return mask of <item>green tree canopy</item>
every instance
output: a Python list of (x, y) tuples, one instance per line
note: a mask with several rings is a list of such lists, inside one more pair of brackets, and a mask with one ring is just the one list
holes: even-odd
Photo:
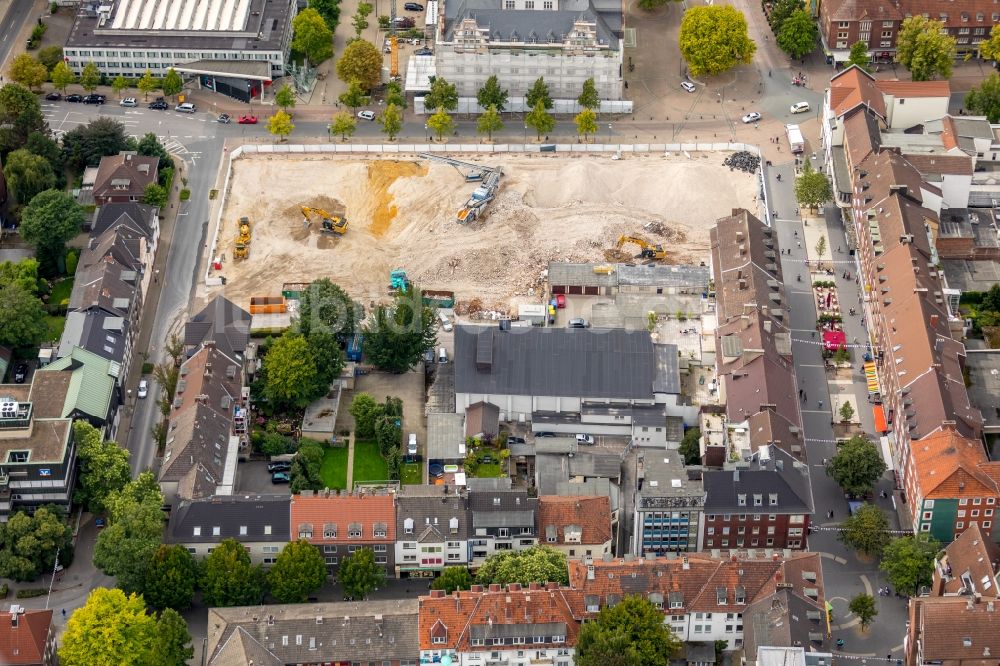
[(874, 599), (870, 594), (859, 594), (851, 599), (849, 603), (849, 611), (858, 617), (862, 630), (868, 629), (867, 628), (878, 614)]
[(884, 548), (880, 564), (881, 570), (885, 572), (889, 581), (895, 589), (913, 595), (917, 595), (921, 586), (929, 586), (932, 581), (935, 559), (942, 546), (927, 534), (917, 534), (893, 539)]
[(398, 373), (404, 372), (420, 360), (425, 351), (436, 345), (436, 327), (434, 310), (423, 305), (419, 290), (412, 289), (397, 295), (392, 307), (378, 306), (371, 321), (365, 328), (365, 352), (368, 360), (380, 369)]
[(287, 136), (294, 130), (295, 126), (290, 115), (286, 111), (279, 110), (270, 117), (267, 124), (268, 130), (271, 134), (278, 137), (280, 141), (284, 141)]
[(355, 433), (358, 438), (367, 439), (374, 436), (376, 420), (384, 414), (384, 406), (376, 401), (368, 392), (360, 392), (355, 395), (349, 408), (349, 412), (355, 421)]
[(331, 134), (340, 135), (344, 141), (355, 133), (357, 126), (357, 122), (354, 116), (344, 111), (333, 114), (330, 130)]
[(98, 536), (93, 557), (94, 565), (106, 574), (117, 577), (119, 587), (128, 592), (139, 592), (144, 588), (146, 577), (153, 555), (161, 544), (164, 516), (162, 509), (163, 497), (156, 479), (151, 472), (145, 471), (119, 491), (110, 493), (104, 501), (109, 515), (108, 525)]
[(522, 551), (501, 551), (490, 556), (478, 570), (476, 576), (477, 582), (481, 584), (498, 583), (504, 585), (511, 583), (519, 583), (526, 586), (532, 582), (546, 583), (555, 582), (564, 585), (568, 584), (568, 574), (567, 559), (565, 554), (550, 547), (539, 545)]
[(39, 507), (32, 515), (20, 511), (13, 514), (6, 523), (0, 523), (0, 578), (9, 578), (15, 581), (32, 581), (42, 574), (52, 572), (58, 554), (58, 562), (67, 567), (73, 560), (72, 529), (66, 522), (62, 510), (52, 506)]
[(198, 565), (189, 551), (182, 544), (168, 545), (159, 545), (153, 555), (144, 579), (143, 593), (146, 600), (153, 608), (182, 610), (187, 609), (191, 604), (198, 578)]
[(851, 47), (848, 59), (845, 64), (846, 68), (855, 65), (867, 72), (871, 71), (870, 59), (867, 42), (859, 41), (854, 43)]
[(83, 209), (70, 194), (53, 189), (38, 193), (23, 210), (20, 231), (22, 237), (35, 248), (43, 274), (53, 274), (58, 271), (60, 260), (65, 256), (65, 244), (79, 233), (85, 217)]
[(63, 137), (63, 145), (68, 158), (69, 165), (76, 171), (82, 171), (85, 166), (97, 166), (102, 157), (116, 155), (122, 151), (130, 148), (129, 138), (122, 123), (108, 117), (100, 117), (85, 125), (80, 125), (66, 133)]
[(301, 439), (297, 453), (293, 459), (290, 472), (290, 489), (292, 493), (298, 493), (304, 490), (319, 490), (326, 487), (321, 475), (321, 466), (324, 455), (323, 445), (310, 439)]
[(528, 113), (525, 119), (525, 124), (529, 127), (536, 131), (537, 139), (541, 140), (542, 134), (547, 134), (555, 128), (555, 120), (552, 115), (547, 112), (544, 100), (539, 99), (533, 106), (532, 110)]
[(16, 83), (11, 83), (0, 87), (0, 155), (5, 155), (11, 151), (23, 147), (27, 139), (33, 132), (48, 133), (49, 129), (42, 114), (39, 98), (24, 86)]
[(74, 422), (74, 436), (77, 448), (80, 469), (77, 487), (73, 497), (74, 503), (83, 505), (89, 512), (99, 514), (105, 510), (104, 502), (110, 493), (121, 491), (132, 478), (129, 463), (130, 453), (113, 441), (105, 441), (98, 430), (85, 421), (79, 420)]
[(836, 457), (830, 458), (827, 464), (827, 473), (848, 493), (855, 496), (863, 496), (870, 492), (877, 481), (887, 468), (877, 447), (863, 436), (855, 436), (839, 447)]
[(163, 186), (155, 182), (151, 182), (146, 185), (142, 199), (142, 203), (161, 209), (165, 208), (168, 201), (168, 192)]
[(51, 76), (54, 87), (59, 90), (65, 93), (66, 88), (76, 82), (76, 76), (65, 61), (59, 61), (51, 71)]
[(0, 287), (13, 284), (33, 295), (37, 293), (38, 283), (38, 261), (32, 258), (25, 258), (18, 262), (6, 261), (0, 263)]
[(306, 339), (316, 365), (316, 382), (315, 387), (311, 394), (313, 399), (317, 398), (329, 392), (332, 383), (341, 373), (345, 364), (345, 355), (338, 340), (332, 334), (320, 331), (313, 331)]
[(264, 575), (261, 567), (252, 565), (249, 555), (243, 545), (234, 539), (226, 539), (202, 561), (201, 587), (204, 605), (221, 607), (259, 604), (263, 598), (264, 588)]
[(394, 139), (398, 135), (401, 130), (403, 125), (402, 112), (400, 108), (394, 104), (389, 103), (377, 120), (382, 127), (382, 130), (387, 136), (390, 141)]
[(161, 88), (165, 96), (173, 97), (179, 94), (183, 88), (183, 79), (177, 71), (172, 68), (169, 68), (161, 83)]
[(679, 40), (681, 54), (693, 76), (715, 75), (728, 70), (737, 65), (750, 63), (756, 50), (756, 44), (749, 38), (746, 20), (741, 12), (729, 5), (709, 5), (690, 8), (684, 14), (681, 25)]
[(1000, 54), (1000, 25), (995, 25), (992, 29), (989, 38), (979, 44), (980, 52), (982, 58), (996, 60)]
[(1000, 312), (1000, 283), (995, 283), (984, 293), (981, 304), (981, 308), (984, 310), (996, 312)]
[(144, 94), (144, 99), (148, 99), (148, 94), (158, 89), (160, 85), (160, 81), (152, 75), (151, 71), (147, 69), (139, 80), (137, 86)]
[(148, 132), (139, 141), (136, 148), (139, 154), (145, 156), (154, 156), (159, 158), (159, 164), (160, 168), (172, 165), (172, 161), (169, 154), (166, 149), (160, 142), (156, 134), (152, 132)]
[(592, 109), (584, 108), (580, 113), (575, 116), (574, 121), (578, 134), (583, 136), (585, 141), (589, 135), (596, 134), (598, 127), (596, 115)]
[(456, 85), (449, 83), (444, 77), (436, 76), (431, 79), (429, 92), (425, 95), (424, 102), (425, 109), (438, 109), (443, 108), (447, 111), (453, 111), (457, 108), (458, 102), (458, 95)]
[(15, 57), (10, 67), (10, 78), (14, 81), (31, 89), (39, 88), (48, 79), (48, 71), (46, 67), (29, 54), (23, 53)]
[(684, 457), (685, 464), (690, 465), (700, 464), (701, 459), (700, 444), (700, 428), (696, 427), (692, 427), (685, 430), (683, 438), (679, 446), (678, 452)]
[(487, 108), (487, 110), (477, 118), (477, 132), (488, 134), (488, 139), (492, 141), (492, 134), (503, 129), (504, 125), (500, 114), (496, 106), (492, 105)]
[(121, 98), (121, 93), (129, 87), (129, 82), (123, 75), (119, 75), (114, 78), (111, 85), (114, 92)]
[(979, 85), (972, 88), (965, 96), (964, 105), (971, 113), (986, 116), (991, 124), (1000, 122), (1000, 75), (993, 71), (988, 77), (981, 81)]
[(63, 48), (57, 45), (53, 45), (41, 49), (38, 53), (38, 61), (45, 66), (50, 74), (60, 62), (64, 62), (64, 55)]
[(648, 10), (652, 10), (670, 3), (677, 0), (639, 0), (638, 5), (641, 9)]
[(494, 106), (497, 112), (503, 112), (506, 106), (508, 99), (508, 91), (500, 86), (498, 79), (496, 75), (491, 75), (477, 92), (477, 102), (480, 107), (487, 110)]
[(432, 582), (431, 589), (442, 590), (449, 594), (457, 590), (469, 590), (474, 582), (474, 580), (468, 568), (460, 566), (448, 566), (443, 570), (441, 575)]
[(317, 548), (304, 539), (288, 542), (276, 559), (275, 563), (267, 573), (267, 580), (273, 597), (282, 603), (305, 603), (309, 597), (321, 588), (326, 580), (327, 572), (324, 557)]
[(439, 141), (445, 136), (453, 133), (455, 129), (455, 121), (443, 107), (438, 107), (436, 112), (427, 119), (427, 125), (436, 135)]
[(584, 82), (581, 93), (577, 100), (578, 104), (585, 109), (594, 110), (600, 106), (600, 99), (594, 79), (591, 77)]
[(385, 103), (388, 105), (394, 105), (401, 109), (405, 109), (407, 105), (402, 85), (400, 82), (392, 80), (387, 83), (385, 90)]
[(312, 65), (317, 65), (329, 59), (333, 54), (333, 32), (318, 10), (311, 8), (307, 8), (296, 15), (292, 22), (294, 33), (292, 44), (292, 48), (304, 55)]
[[(539, 102), (542, 102), (544, 110), (552, 110), (554, 103), (550, 94), (549, 86), (544, 82), (544, 77), (539, 77), (532, 85), (525, 95), (525, 100), (528, 106), (535, 110)], [(588, 79), (592, 82), (594, 79)], [(596, 89), (594, 91), (596, 95)]]
[(382, 55), (374, 45), (367, 41), (360, 39), (352, 42), (346, 46), (336, 64), (337, 76), (346, 83), (357, 82), (363, 90), (368, 91), (380, 84), (382, 67)]
[(94, 62), (90, 61), (85, 65), (80, 77), (79, 81), (81, 85), (87, 92), (92, 93), (100, 85), (101, 77), (100, 71)]
[(800, 206), (816, 208), (832, 200), (833, 192), (829, 179), (822, 172), (816, 171), (812, 168), (809, 160), (804, 160), (802, 174), (796, 178), (795, 185), (796, 198)]
[(801, 59), (814, 50), (817, 44), (818, 30), (816, 22), (808, 11), (801, 9), (792, 13), (782, 24), (776, 40), (779, 47), (792, 58)]
[(34, 346), (44, 340), (48, 333), (48, 327), (46, 321), (46, 312), (42, 303), (32, 292), (26, 290), (22, 285), (13, 283), (0, 285), (0, 310), (6, 315), (0, 318), (0, 345), (16, 348)]
[(344, 289), (325, 278), (313, 281), (301, 294), (298, 318), (298, 330), (307, 337), (315, 330), (332, 334), (345, 344), (351, 340), (359, 323), (364, 315), (364, 308), (360, 303), (352, 299)]
[(4, 174), (9, 189), (19, 203), (26, 204), (38, 193), (55, 187), (56, 177), (51, 165), (45, 158), (34, 154), (25, 149), (18, 149), (8, 155), (4, 165)]
[(956, 40), (945, 32), (943, 23), (918, 14), (904, 19), (897, 38), (897, 49), (894, 61), (901, 63), (909, 70), (913, 81), (926, 81), (939, 76), (945, 79), (950, 77), (956, 53)]
[(803, 0), (778, 0), (773, 5), (768, 18), (772, 31), (776, 34), (780, 33), (783, 23), (793, 14), (798, 11), (805, 9), (805, 4)]
[(308, 7), (317, 11), (323, 17), (324, 21), (331, 32), (335, 30), (339, 22), (340, 11), (339, 0), (309, 0)]
[(309, 404), (315, 397), (315, 388), (317, 384), (317, 368), (316, 361), (305, 337), (299, 334), (285, 333), (270, 346), (263, 360), (263, 367), (265, 374), (265, 386), (264, 393), (268, 401), (277, 409), (284, 406), (302, 408)]
[(889, 526), (886, 516), (879, 508), (871, 504), (865, 504), (842, 522), (840, 539), (845, 544), (866, 555), (878, 557), (882, 552), (889, 540), (888, 530)]
[(351, 600), (362, 600), (382, 584), (385, 578), (384, 570), (376, 563), (373, 551), (369, 548), (363, 547), (342, 559), (338, 573), (338, 579), (347, 598)]
[(177, 611), (170, 607), (162, 611), (156, 625), (155, 656), (150, 663), (154, 666), (186, 666), (193, 657), (194, 653), (191, 638), (186, 621)]
[(615, 605), (602, 609), (595, 620), (586, 623), (582, 626), (578, 640), (576, 662), (578, 666), (669, 666), (672, 656), (680, 650), (681, 642), (664, 622), (663, 612), (646, 599), (635, 595), (629, 595)]
[(73, 612), (68, 621), (58, 653), (61, 665), (68, 666), (145, 666), (156, 662), (157, 628), (156, 620), (146, 612), (145, 602), (141, 596), (134, 594), (127, 595), (121, 590), (98, 587), (90, 592), (86, 604)]
[(354, 111), (359, 107), (368, 103), (370, 99), (360, 82), (356, 81), (351, 81), (347, 90), (339, 96), (339, 102), (349, 107)]

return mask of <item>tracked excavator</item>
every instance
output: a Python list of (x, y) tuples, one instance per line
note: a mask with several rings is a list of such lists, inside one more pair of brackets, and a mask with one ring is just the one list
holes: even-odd
[(340, 235), (345, 234), (348, 228), (348, 221), (343, 217), (332, 215), (324, 210), (319, 208), (315, 208), (302, 205), (300, 207), (307, 225), (311, 223), (311, 216), (315, 214), (321, 218), (321, 231), (325, 233), (330, 233)]
[(633, 236), (621, 235), (615, 246), (615, 250), (621, 250), (624, 245), (631, 243), (640, 246), (640, 254), (635, 257), (658, 260), (664, 260), (666, 257), (666, 252), (661, 244), (652, 244), (641, 238)]

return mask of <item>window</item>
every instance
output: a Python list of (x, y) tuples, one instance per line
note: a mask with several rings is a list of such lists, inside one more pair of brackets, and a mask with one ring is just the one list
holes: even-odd
[(349, 538), (361, 538), (362, 534), (362, 528), (360, 524), (354, 523), (349, 526)]
[(406, 550), (415, 550), (416, 548), (416, 544), (412, 542), (404, 542), (403, 545), (403, 549)]
[(842, 21), (838, 23), (838, 28), (842, 29), (846, 29), (849, 28), (849, 22), (845, 21)]
[(525, 9), (532, 10), (535, 8), (533, 0), (526, 0), (525, 5)]
[(193, 535), (196, 536), (201, 536), (201, 527), (196, 525), (193, 529)]
[(552, 10), (553, 8), (553, 2), (550, 0), (545, 0), (543, 3), (543, 9), (548, 10)]
[(964, 529), (964, 525), (965, 525), (963, 521), (960, 521), (956, 523), (956, 529), (960, 529), (958, 530)]
[(30, 451), (9, 451), (7, 461), (9, 463), (25, 463), (29, 461)]
[(983, 529), (987, 529), (991, 527), (991, 521), (983, 521), (981, 525)]
[(300, 539), (311, 539), (313, 535), (313, 530), (311, 524), (301, 524), (299, 527), (299, 531), (298, 535)]
[(772, 506), (776, 506), (778, 503), (778, 495), (775, 493), (770, 493), (769, 496), (769, 505)]
[(979, 510), (972, 510), (971, 513), (971, 517), (973, 517), (974, 518), (979, 516)]
[(386, 538), (386, 525), (381, 523), (376, 525), (373, 531), (374, 538)]
[(498, 535), (496, 535), (500, 538), (508, 538), (509, 536), (509, 528), (498, 528)]
[(325, 563), (328, 565), (335, 565), (339, 562), (337, 556), (327, 556), (329, 557), (325, 557)]
[(565, 636), (560, 635), (556, 635), (551, 637), (551, 642), (554, 643), (561, 643), (565, 642)]
[(981, 503), (981, 498), (977, 497), (973, 499), (973, 505), (980, 505)]
[(474, 646), (482, 646), (483, 644), (483, 639), (481, 638), (472, 638), (471, 641), (471, 645)]
[(738, 494), (738, 505), (741, 506), (746, 506), (746, 494)]
[(713, 527), (708, 527), (707, 530), (707, 535), (711, 535), (710, 536), (715, 534), (715, 528)]
[(239, 528), (239, 533), (242, 537), (247, 535), (247, 526), (243, 525), (242, 524)]
[(323, 548), (323, 552), (326, 553), (336, 553), (337, 551), (338, 546), (334, 545), (324, 545)]
[(212, 531), (212, 535), (215, 536), (220, 536), (221, 532), (221, 528), (218, 526), (213, 526)]
[(505, 9), (511, 10), (515, 9), (515, 4), (514, 0), (505, 0)]
[(326, 524), (324, 527), (324, 538), (329, 539), (333, 539), (337, 538), (337, 524)]
[(435, 644), (443, 644), (447, 641), (445, 636), (433, 636), (432, 639), (432, 643)]
[(414, 521), (410, 518), (406, 518), (404, 521), (404, 533), (409, 534), (413, 534), (414, 525)]
[(505, 639), (501, 638), (493, 638), (492, 641), (492, 645), (503, 645)]

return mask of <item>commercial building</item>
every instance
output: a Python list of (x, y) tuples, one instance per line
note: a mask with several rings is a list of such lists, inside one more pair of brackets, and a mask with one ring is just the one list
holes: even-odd
[(164, 542), (183, 546), (198, 559), (206, 557), (226, 539), (234, 539), (244, 546), (253, 563), (268, 566), (273, 565), (282, 549), (290, 541), (290, 520), (289, 515), (290, 499), (288, 495), (220, 496), (190, 501), (181, 501), (170, 514)]
[(705, 491), (702, 481), (700, 468), (685, 468), (682, 457), (675, 451), (666, 453), (640, 452), (637, 463), (637, 475), (638, 483), (635, 501), (634, 540), (631, 552), (637, 554), (660, 554), (701, 550), (700, 533), (705, 501)]

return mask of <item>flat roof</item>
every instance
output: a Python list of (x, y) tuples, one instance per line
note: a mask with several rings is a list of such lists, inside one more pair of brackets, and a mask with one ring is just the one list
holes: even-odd
[(966, 364), (969, 374), (969, 383), (967, 388), (970, 402), (982, 412), (986, 429), (994, 431), (1000, 430), (1000, 350), (974, 350), (968, 349), (966, 357)]
[(245, 26), (250, 9), (251, 0), (119, 0), (113, 11), (110, 28), (122, 30), (238, 31)]
[(452, 413), (429, 413), (427, 417), (427, 460), (442, 460), (461, 459), (465, 457), (465, 415)]
[(271, 80), (270, 65), (267, 61), (223, 60), (199, 60), (193, 62), (175, 66), (174, 69), (180, 72), (205, 75), (224, 76), (267, 81)]

